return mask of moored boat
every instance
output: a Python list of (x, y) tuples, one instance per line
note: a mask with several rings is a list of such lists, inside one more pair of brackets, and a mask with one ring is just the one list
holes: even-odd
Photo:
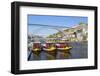
[(37, 54), (41, 52), (41, 43), (39, 42), (34, 42), (33, 45), (32, 49), (33, 47), (33, 53), (36, 53)]
[(70, 52), (68, 51), (72, 49), (71, 45), (70, 47), (68, 43), (58, 43), (56, 44), (57, 50), (58, 50), (66, 52)]
[(52, 53), (50, 54), (56, 53), (56, 47), (54, 43), (45, 43), (43, 46), (43, 50), (47, 52), (48, 53)]

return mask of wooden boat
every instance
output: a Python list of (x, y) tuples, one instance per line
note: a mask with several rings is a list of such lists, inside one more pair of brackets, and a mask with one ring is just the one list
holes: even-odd
[(33, 53), (36, 53), (37, 54), (41, 52), (41, 43), (40, 42), (37, 42), (33, 43)]
[(70, 52), (68, 51), (72, 49), (71, 45), (70, 47), (68, 43), (58, 43), (56, 44), (57, 50), (58, 50), (66, 52)]
[(52, 54), (56, 53), (56, 45), (55, 47), (54, 43), (45, 43), (43, 46), (43, 50), (47, 52), (48, 53)]

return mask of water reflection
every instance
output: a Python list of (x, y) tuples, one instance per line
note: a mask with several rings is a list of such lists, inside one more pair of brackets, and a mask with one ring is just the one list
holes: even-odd
[(71, 53), (67, 52), (68, 53), (64, 52), (58, 52), (58, 59), (68, 59), (71, 55)]
[(68, 59), (70, 57), (70, 53), (69, 52), (65, 52), (56, 50), (57, 51), (48, 52), (44, 51), (38, 52), (34, 52), (30, 53), (31, 55), (28, 60), (31, 60), (29, 61), (34, 60), (50, 60), (63, 59)]
[(56, 53), (47, 53), (46, 56), (46, 60), (55, 60), (56, 58)]

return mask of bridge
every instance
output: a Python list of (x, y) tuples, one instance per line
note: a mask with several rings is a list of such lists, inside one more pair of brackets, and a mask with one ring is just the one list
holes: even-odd
[(54, 29), (62, 33), (64, 37), (68, 38), (66, 37), (68, 37), (66, 33), (65, 33), (63, 29), (67, 28), (66, 29), (73, 28), (71, 27), (67, 27), (54, 25), (50, 25), (40, 24), (27, 24), (30, 26), (37, 26), (37, 25), (42, 27), (39, 28), (35, 30), (42, 30), (42, 28), (45, 28), (43, 27), (48, 28)]

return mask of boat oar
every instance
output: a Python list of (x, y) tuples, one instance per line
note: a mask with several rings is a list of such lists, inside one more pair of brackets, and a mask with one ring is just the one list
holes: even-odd
[(28, 57), (28, 61), (29, 61), (33, 52), (32, 51), (31, 49), (29, 56)]

